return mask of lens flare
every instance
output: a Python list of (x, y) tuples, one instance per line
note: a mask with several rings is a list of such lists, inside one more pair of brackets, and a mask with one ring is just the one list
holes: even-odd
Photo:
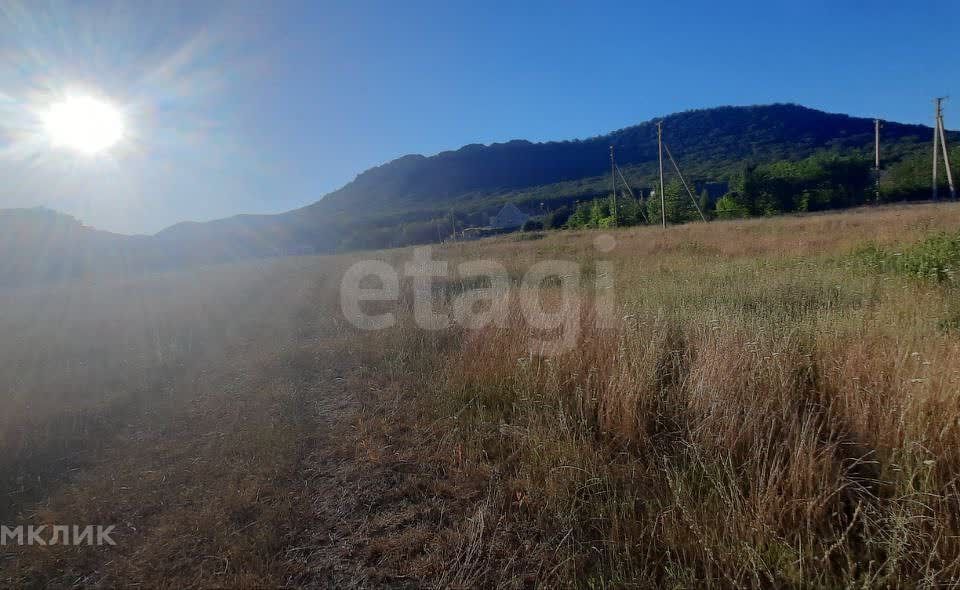
[(52, 105), (43, 117), (44, 127), (53, 145), (69, 148), (87, 155), (93, 155), (103, 151), (116, 144), (124, 136), (124, 122), (122, 113), (114, 106), (104, 101), (87, 96), (68, 97)]

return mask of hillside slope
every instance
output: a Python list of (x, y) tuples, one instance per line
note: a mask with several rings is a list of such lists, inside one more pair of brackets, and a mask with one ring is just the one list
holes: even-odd
[[(609, 172), (608, 146), (614, 146), (619, 164), (653, 174), (657, 158), (656, 119), (644, 123), (585, 140), (539, 143), (515, 141), (487, 146), (471, 145), (431, 157), (406, 156), (360, 174), (355, 180), (302, 211), (353, 213), (359, 203), (391, 212), (473, 199), (480, 196), (603, 175)], [(777, 104), (751, 107), (723, 107), (679, 113), (663, 118), (664, 138), (693, 174), (707, 178), (723, 176), (744, 160), (759, 162), (805, 157), (820, 149), (861, 150), (873, 145), (873, 120), (823, 112), (796, 105)], [(923, 126), (891, 123), (884, 126), (884, 142), (899, 152), (929, 140), (932, 130)]]

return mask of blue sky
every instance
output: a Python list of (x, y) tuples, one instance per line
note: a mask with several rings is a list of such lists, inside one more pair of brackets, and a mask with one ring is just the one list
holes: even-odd
[[(314, 202), (367, 168), (408, 153), (431, 154), (469, 144), (521, 139), (544, 140), (589, 137), (673, 112), (710, 106), (794, 102), (834, 112), (930, 124), (933, 96), (955, 94), (945, 111), (948, 128), (960, 127), (960, 66), (955, 58), (960, 9), (957, 2), (649, 2), (227, 2), (27, 1), (0, 4), (0, 207), (45, 206), (67, 212), (96, 227), (125, 233), (153, 232), (181, 220), (206, 220), (241, 213), (279, 212)], [(126, 111), (129, 137), (105, 156), (83, 157), (41, 145), (28, 114), (59, 93), (78, 89), (108, 98)]]

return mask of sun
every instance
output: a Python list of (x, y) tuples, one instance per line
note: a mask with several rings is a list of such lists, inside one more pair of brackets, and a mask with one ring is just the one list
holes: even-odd
[(102, 152), (114, 145), (124, 137), (124, 119), (121, 111), (109, 103), (89, 96), (72, 96), (50, 106), (42, 118), (44, 127), (53, 144), (75, 150), (86, 155), (92, 155)]

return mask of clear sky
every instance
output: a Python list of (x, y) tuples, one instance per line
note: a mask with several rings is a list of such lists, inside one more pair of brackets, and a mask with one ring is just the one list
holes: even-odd
[[(543, 140), (590, 137), (683, 109), (790, 101), (825, 110), (907, 122), (931, 123), (933, 96), (955, 94), (944, 110), (948, 127), (960, 128), (960, 2), (813, 1), (801, 2), (495, 2), (437, 1), (181, 2), (4, 0), (0, 5), (0, 208), (44, 205), (76, 216), (89, 225), (118, 232), (153, 232), (181, 220), (204, 220), (244, 213), (279, 212), (314, 202), (367, 168), (408, 153), (431, 154), (470, 143), (489, 143), (517, 138)], [(122, 108), (127, 136), (109, 151), (89, 157), (43, 143), (34, 115), (45, 104), (70, 91), (93, 94)]]

